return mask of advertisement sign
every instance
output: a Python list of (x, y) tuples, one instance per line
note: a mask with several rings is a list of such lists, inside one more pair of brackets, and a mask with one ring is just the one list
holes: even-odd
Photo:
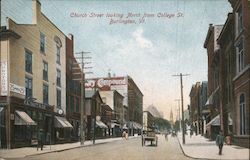
[(25, 87), (20, 86), (12, 83), (10, 83), (9, 88), (10, 86), (10, 91), (16, 93), (20, 94), (25, 96), (25, 90), (26, 92)]

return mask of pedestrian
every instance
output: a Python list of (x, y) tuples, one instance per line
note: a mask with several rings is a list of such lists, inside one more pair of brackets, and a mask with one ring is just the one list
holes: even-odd
[(168, 133), (165, 133), (165, 140), (168, 141)]
[(41, 128), (38, 132), (38, 138), (37, 151), (40, 146), (41, 150), (43, 150), (43, 131)]
[(122, 138), (124, 138), (125, 140), (126, 136), (125, 138), (126, 134), (125, 129), (122, 134)]
[(190, 138), (191, 138), (193, 134), (193, 130), (191, 128), (190, 130)]
[(216, 144), (219, 148), (219, 155), (222, 155), (222, 151), (224, 140), (224, 136), (222, 131), (220, 129), (220, 131), (216, 138)]

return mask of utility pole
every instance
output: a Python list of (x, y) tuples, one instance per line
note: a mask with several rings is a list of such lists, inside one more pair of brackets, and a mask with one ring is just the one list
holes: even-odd
[(184, 121), (184, 117), (183, 102), (183, 86), (182, 77), (184, 76), (188, 76), (191, 74), (184, 74), (180, 73), (179, 75), (174, 75), (172, 76), (176, 76), (180, 77), (181, 93), (181, 105), (182, 109), (181, 107), (182, 113), (182, 136), (183, 144), (185, 144), (185, 128), (184, 124), (185, 126)]
[[(72, 73), (74, 77), (74, 75), (80, 75), (80, 77), (76, 78), (73, 78), (73, 80), (76, 80), (80, 81), (81, 87), (81, 91), (80, 106), (80, 141), (81, 145), (84, 145), (85, 139), (86, 120), (85, 105), (85, 81), (84, 64), (84, 59), (86, 59), (86, 57), (84, 57), (84, 54), (89, 53), (91, 52), (79, 52), (74, 54), (80, 54), (80, 57), (76, 57), (75, 59), (79, 59), (80, 63), (77, 63), (76, 63), (78, 67), (74, 68), (72, 68), (72, 70), (76, 69), (78, 71)], [(81, 70), (79, 70), (79, 64), (81, 65)]]
[(179, 129), (181, 132), (182, 125), (181, 124), (180, 111), (180, 100), (182, 99), (176, 99), (174, 100), (178, 102), (178, 111), (179, 125)]
[(96, 82), (95, 80), (94, 91), (94, 116), (93, 131), (93, 144), (95, 144), (96, 135), (95, 131), (96, 133), (96, 112), (97, 108), (96, 110), (97, 105), (97, 101), (96, 97), (97, 99), (96, 92)]

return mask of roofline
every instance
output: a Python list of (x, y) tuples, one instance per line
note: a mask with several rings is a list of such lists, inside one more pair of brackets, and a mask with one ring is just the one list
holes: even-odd
[[(228, 24), (230, 21), (230, 19), (231, 21), (233, 17), (233, 13), (229, 12), (231, 13), (228, 13), (228, 16), (226, 20), (225, 24), (224, 24), (219, 36), (217, 39), (217, 42), (219, 42), (221, 40), (222, 36), (223, 35), (225, 31), (228, 26)], [(219, 44), (220, 43), (218, 43), (218, 44)]]

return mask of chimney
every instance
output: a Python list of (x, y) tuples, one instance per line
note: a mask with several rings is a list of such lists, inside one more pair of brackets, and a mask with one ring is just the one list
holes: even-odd
[(38, 23), (38, 19), (41, 13), (41, 2), (40, 4), (39, 0), (32, 0), (32, 24), (37, 24)]

